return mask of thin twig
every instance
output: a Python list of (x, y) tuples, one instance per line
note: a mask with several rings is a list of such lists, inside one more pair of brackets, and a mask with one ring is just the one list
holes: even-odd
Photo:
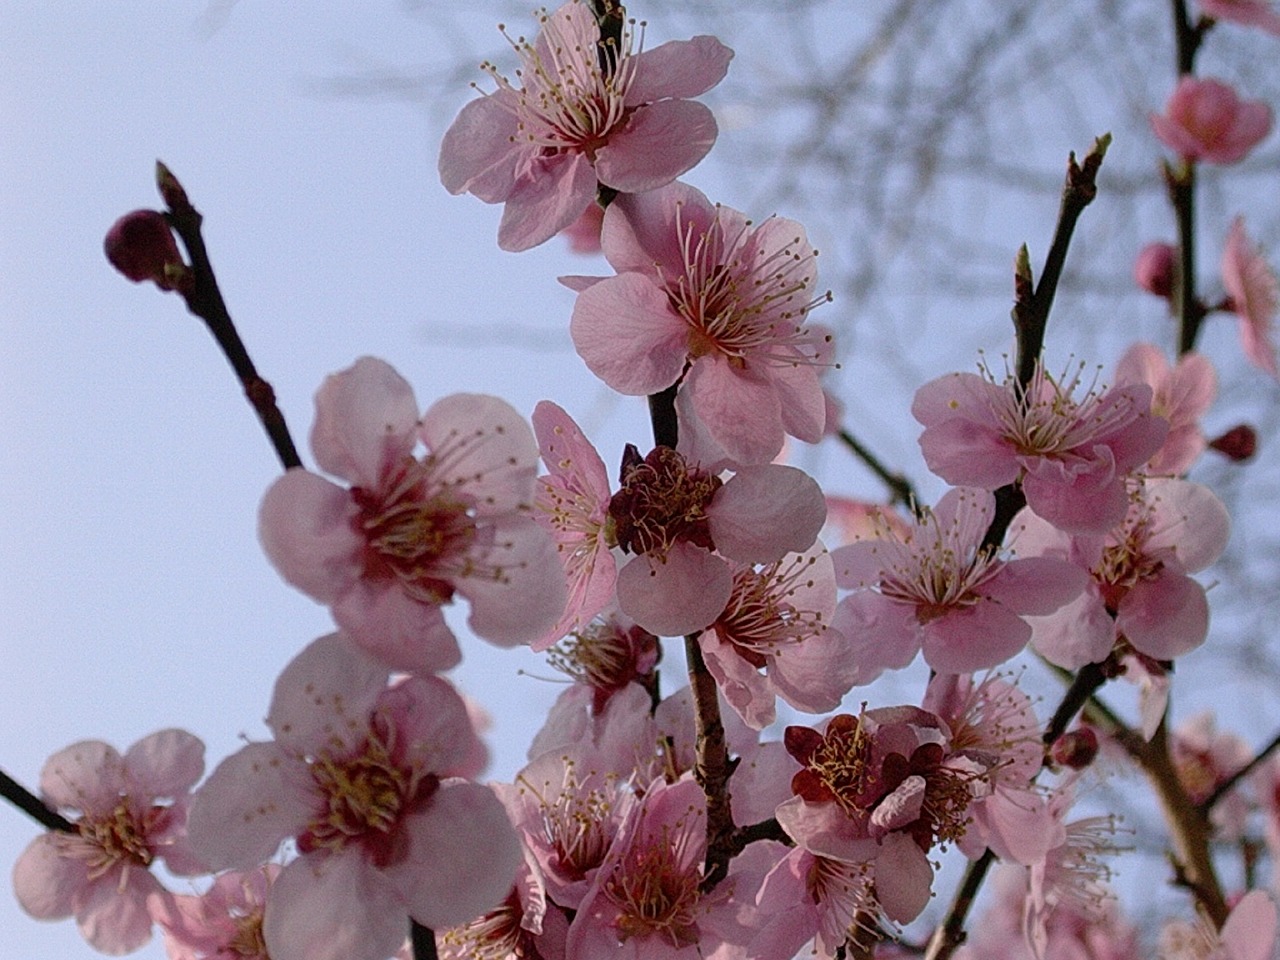
[(838, 438), (883, 482), (890, 492), (891, 503), (903, 505), (914, 512), (918, 509), (919, 500), (911, 484), (903, 474), (891, 471), (887, 466), (845, 428), (841, 427), (837, 433)]
[(43, 802), (40, 798), (32, 793), (0, 769), (0, 795), (22, 811), (26, 813), (49, 830), (65, 832), (76, 832), (75, 825)]
[(180, 290), (190, 311), (203, 320), (231, 365), (262, 424), (282, 464), (287, 469), (303, 465), (270, 384), (259, 375), (233, 323), (215, 277), (202, 236), (202, 215), (191, 205), (182, 186), (163, 163), (157, 162), (157, 185), (168, 206), (166, 218), (183, 243), (188, 253), (193, 282)]

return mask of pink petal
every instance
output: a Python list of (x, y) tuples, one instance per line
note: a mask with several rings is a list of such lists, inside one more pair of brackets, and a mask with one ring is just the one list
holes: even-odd
[(657, 636), (684, 636), (700, 631), (716, 620), (724, 610), (732, 592), (732, 574), (727, 561), (700, 548), (679, 542), (669, 552), (665, 562), (656, 562), (648, 556), (636, 556), (619, 570), (617, 588), (619, 606), (624, 613), (642, 627)]
[(263, 934), (271, 960), (383, 960), (396, 952), (406, 937), (408, 926), (404, 903), (387, 880), (363, 859), (355, 846), (333, 856), (307, 855), (287, 865), (273, 884), (263, 920)]
[(541, 244), (572, 224), (596, 198), (596, 173), (587, 157), (582, 152), (561, 153), (550, 159), (540, 158), (531, 165), (531, 170), (520, 179), (507, 197), (498, 233), (499, 248), (509, 252), (520, 252)]
[(922, 649), (924, 658), (931, 668), (941, 673), (969, 673), (999, 665), (1022, 650), (1031, 638), (1032, 628), (1022, 619), (998, 603), (981, 600), (972, 606), (956, 610), (930, 623), (923, 625)]
[(267, 721), (282, 749), (301, 755), (311, 755), (321, 748), (341, 751), (359, 746), (367, 736), (369, 715), (388, 682), (388, 668), (355, 645), (343, 633), (332, 633), (313, 641), (287, 664), (275, 684)]
[(1141, 581), (1133, 587), (1120, 603), (1116, 619), (1116, 629), (1125, 636), (1138, 651), (1159, 660), (1169, 660), (1185, 654), (1201, 645), (1208, 634), (1209, 610), (1203, 586), (1190, 578), (1167, 569), (1154, 578)]
[(365, 543), (354, 526), (360, 512), (349, 491), (303, 469), (295, 468), (288, 471), (274, 482), (265, 495), (259, 511), (258, 526), (259, 539), (269, 559), (286, 581), (322, 603), (331, 603), (359, 577), (361, 572), (360, 555)]
[(1231, 521), (1226, 507), (1207, 486), (1172, 478), (1147, 481), (1148, 498), (1154, 505), (1146, 551), (1152, 553), (1167, 549), (1173, 551), (1186, 572), (1197, 572), (1215, 562), (1224, 550), (1230, 537)]
[(1050, 557), (1027, 557), (1009, 561), (989, 580), (977, 588), (976, 592), (999, 602), (1012, 612), (1021, 615), (1046, 615), (1054, 612), (1080, 595), (1089, 581), (1089, 574), (1076, 564)]
[(798, 645), (780, 652), (769, 665), (769, 677), (779, 696), (795, 709), (810, 713), (824, 713), (837, 709), (843, 698), (858, 681), (862, 667), (856, 645), (835, 628), (829, 626), (826, 630), (805, 640)]
[(1055, 613), (1044, 617), (1028, 617), (1026, 621), (1033, 626), (1032, 646), (1052, 664), (1074, 671), (1088, 663), (1099, 663), (1109, 655), (1115, 642), (1115, 622), (1107, 612), (1096, 587), (1090, 586), (1077, 599), (1065, 605)]
[(483, 750), (464, 699), (447, 680), (433, 676), (407, 677), (384, 691), (378, 700), (376, 708), (379, 713), (390, 718), (404, 747), (406, 761), (441, 776), (460, 776), (477, 752)]
[(1117, 476), (1099, 483), (1099, 475), (1084, 474), (1072, 480), (1052, 476), (1046, 471), (1045, 477), (1030, 472), (1022, 480), (1028, 506), (1038, 515), (1063, 531), (1079, 534), (1104, 533), (1123, 519), (1128, 509), (1128, 497), (1123, 479)]
[(517, 869), (523, 860), (520, 842), (502, 804), (488, 787), (456, 780), (443, 782), (422, 813), (410, 815), (403, 826), (409, 841), (404, 858), (385, 871), (417, 921), (434, 929), (442, 929), (466, 922), (498, 905), (513, 887)]
[(707, 666), (726, 701), (749, 728), (760, 730), (773, 723), (776, 718), (775, 696), (769, 681), (752, 665), (738, 655), (732, 644), (722, 643), (713, 629), (700, 634), (699, 642)]
[(14, 864), (12, 876), (14, 894), (23, 910), (37, 920), (57, 920), (69, 917), (74, 913), (76, 900), (89, 883), (87, 861), (62, 855), (53, 834), (45, 833), (35, 838), (25, 849)]
[(108, 874), (96, 881), (85, 892), (76, 912), (78, 928), (88, 943), (99, 952), (116, 955), (134, 952), (151, 939), (152, 918), (147, 903), (148, 897), (159, 890), (158, 881), (144, 869), (134, 866), (124, 868), (123, 875)]
[(316, 415), (310, 438), (312, 450), (320, 468), (355, 485), (371, 488), (376, 487), (385, 469), (409, 454), (415, 445), (414, 430), (418, 417), (418, 407), (411, 387), (389, 364), (376, 358), (364, 357), (349, 368), (326, 378), (315, 397)]
[[(681, 182), (674, 182), (658, 190), (619, 196), (606, 211), (602, 228), (601, 244), (608, 261), (617, 273), (638, 272), (658, 279), (659, 274), (671, 277), (684, 276), (687, 267), (682, 246), (683, 238), (691, 232), (694, 239), (705, 236), (718, 215), (735, 213), (725, 208), (717, 208), (700, 190)], [(724, 226), (736, 227), (736, 222)]]
[(211, 870), (252, 869), (274, 855), (282, 840), (303, 831), (313, 814), (311, 796), (298, 785), (310, 783), (311, 775), (304, 760), (286, 754), (274, 743), (249, 744), (222, 762), (193, 796), (188, 820), (188, 837), (190, 844)]
[(391, 669), (414, 673), (436, 673), (450, 669), (460, 661), (461, 654), (455, 637), (438, 605), (418, 601), (409, 595), (397, 580), (358, 581), (334, 603), (332, 611), (335, 621), (358, 645)]
[(839, 805), (833, 802), (817, 804), (807, 802), (797, 795), (777, 807), (775, 814), (781, 827), (799, 846), (813, 854), (852, 863), (874, 859), (880, 847), (871, 837), (855, 836), (852, 823), (844, 814)]
[(499, 89), (492, 94), (472, 101), (465, 105), (444, 135), (438, 162), (438, 168), (442, 184), (453, 195), (470, 192), (486, 203), (504, 202), (515, 187), (518, 167), (527, 148), (517, 145), (513, 139), (517, 123), (514, 107), (517, 97), (514, 93)]
[(790, 780), (795, 771), (795, 762), (780, 741), (765, 741), (755, 750), (743, 756), (732, 777), (730, 793), (734, 823), (744, 825), (756, 824), (773, 817), (776, 807), (791, 798)]
[(1226, 948), (1228, 960), (1268, 960), (1272, 955), (1277, 933), (1277, 909), (1269, 895), (1261, 890), (1252, 890), (1244, 895), (1231, 911), (1220, 933), (1222, 946)]
[(926, 855), (909, 835), (894, 832), (887, 835), (881, 842), (881, 852), (875, 863), (875, 887), (877, 898), (886, 916), (897, 923), (908, 923), (918, 917), (930, 899), (933, 870)]
[(855, 684), (866, 685), (873, 681), (886, 669), (902, 669), (912, 662), (920, 650), (921, 636), (913, 605), (895, 602), (872, 591), (861, 591), (845, 598), (839, 603), (831, 625), (850, 642), (858, 669)]
[(548, 400), (538, 402), (531, 419), (541, 457), (553, 475), (565, 477), (578, 489), (603, 502), (609, 501), (610, 491), (607, 470), (599, 454), (578, 425), (563, 408)]
[(775, 464), (743, 467), (718, 491), (707, 510), (712, 539), (721, 555), (743, 563), (770, 563), (789, 553), (802, 553), (812, 547), (825, 520), (826, 508), (820, 487), (809, 475), (797, 468)]
[(43, 797), (51, 805), (60, 809), (72, 809), (84, 812), (108, 813), (115, 807), (126, 783), (124, 760), (115, 748), (101, 741), (87, 740), (70, 745), (49, 757), (41, 771), (40, 788)]
[(176, 798), (186, 794), (203, 775), (205, 746), (198, 737), (180, 729), (166, 729), (147, 736), (129, 748), (124, 757), (129, 792), (134, 795), (156, 798)]
[(423, 415), (418, 434), (432, 455), (432, 479), (446, 486), (456, 486), (461, 493), (473, 500), (476, 515), (481, 517), (531, 507), (538, 455), (537, 446), (530, 426), (510, 404), (500, 398), (481, 394), (458, 393), (439, 399)]
[(628, 88), (625, 102), (628, 107), (669, 98), (679, 99), (696, 97), (712, 88), (724, 78), (734, 53), (713, 36), (700, 35), (685, 41), (671, 41), (634, 55), (631, 60), (635, 71), (634, 80)]
[(560, 617), (566, 606), (566, 584), (552, 537), (529, 516), (514, 516), (492, 524), (493, 544), (485, 550), (472, 550), (468, 565), (473, 573), (457, 577), (457, 590), (472, 603), (467, 625), (479, 636), (499, 645), (510, 646), (527, 643), (543, 635)]
[(655, 393), (675, 383), (683, 370), (687, 353), (688, 325), (671, 310), (666, 293), (652, 281), (636, 273), (625, 273), (601, 282), (579, 294), (572, 313), (570, 331), (576, 350), (591, 371), (613, 389), (628, 395), (642, 396)]
[(665, 186), (693, 167), (705, 157), (716, 140), (718, 129), (713, 113), (704, 105), (690, 100), (666, 100), (636, 108), (624, 127), (611, 133), (607, 142), (597, 152), (595, 174), (601, 183), (625, 193), (641, 193)]
[(697, 359), (682, 383), (681, 392), (687, 392), (694, 412), (712, 438), (734, 462), (742, 464), (766, 464), (778, 456), (785, 438), (781, 415), (781, 402), (767, 371), (737, 368), (723, 355), (714, 352)]

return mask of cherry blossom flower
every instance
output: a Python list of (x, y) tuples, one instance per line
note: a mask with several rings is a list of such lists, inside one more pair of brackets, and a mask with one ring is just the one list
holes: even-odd
[(791, 780), (794, 796), (776, 808), (777, 821), (797, 845), (813, 854), (851, 864), (871, 862), (874, 893), (885, 915), (898, 924), (915, 919), (929, 899), (933, 872), (925, 854), (935, 843), (959, 840), (970, 823), (969, 808), (974, 798), (986, 792), (985, 776), (990, 765), (951, 753), (946, 725), (940, 718), (919, 708), (904, 706), (866, 710), (859, 717), (840, 713), (825, 724), (822, 732), (797, 725), (785, 729), (784, 744), (801, 767)]
[(850, 864), (815, 855), (800, 847), (791, 850), (766, 877), (757, 898), (757, 908), (764, 921), (763, 929), (752, 941), (747, 955), (750, 960), (767, 960), (798, 955), (806, 942), (815, 940), (813, 955), (823, 960), (833, 960), (846, 941), (858, 931), (875, 929), (874, 919), (881, 913), (875, 897), (871, 867), (866, 863)]
[(1207, 487), (1174, 478), (1150, 478), (1135, 487), (1128, 513), (1121, 524), (1107, 535), (1067, 535), (1027, 511), (1014, 519), (1019, 555), (1067, 557), (1089, 571), (1092, 579), (1083, 594), (1051, 615), (1032, 618), (1034, 648), (1056, 665), (1071, 669), (1106, 659), (1121, 636), (1140, 654), (1162, 661), (1184, 655), (1202, 644), (1207, 634), (1209, 613), (1204, 587), (1189, 576), (1214, 562), (1226, 546), (1231, 524), (1225, 507)]
[[(1196, 804), (1203, 804), (1217, 788), (1251, 761), (1254, 753), (1239, 735), (1218, 730), (1212, 710), (1203, 710), (1185, 719), (1173, 731), (1170, 739), (1172, 761), (1179, 780), (1189, 799)], [(1235, 842), (1243, 836), (1250, 805), (1238, 787), (1221, 796), (1212, 807), (1210, 817), (1220, 839)]]
[(1245, 26), (1256, 27), (1276, 36), (1280, 36), (1280, 14), (1269, 0), (1199, 0), (1199, 7), (1203, 15), (1221, 21), (1235, 22)]
[[(350, 490), (303, 469), (290, 470), (267, 490), (260, 512), (259, 533), (266, 552), (286, 580), (331, 608), (336, 621), (353, 639), (395, 669), (425, 673), (451, 668), (459, 659), (458, 645), (440, 610), (457, 592), (471, 600), (470, 627), (480, 637), (509, 647), (544, 635), (564, 609), (565, 589), (551, 536), (532, 519), (537, 450), (531, 430), (511, 406), (494, 397), (460, 393), (437, 401), (419, 418), (412, 389), (386, 362), (364, 357), (350, 368), (327, 378), (316, 397), (317, 416), (310, 440), (320, 468), (351, 483)], [(418, 442), (427, 448), (423, 457), (413, 455)]]
[(753, 902), (764, 876), (785, 855), (786, 847), (774, 841), (756, 841), (731, 861), (727, 876), (709, 890), (703, 890), (703, 868), (706, 852), (705, 796), (696, 781), (686, 778), (669, 785), (659, 779), (645, 789), (643, 801), (633, 809), (581, 903), (569, 930), (566, 960), (593, 960), (600, 957), (617, 957), (621, 960), (688, 960), (718, 956), (727, 943), (744, 947), (755, 933), (745, 906)]
[(677, 402), (682, 452), (707, 465), (767, 463), (779, 454), (786, 434), (814, 443), (822, 439), (828, 410), (817, 370), (831, 361), (830, 335), (804, 327), (809, 310), (829, 297), (815, 294), (816, 255), (799, 223), (774, 217), (754, 225), (737, 211), (711, 204), (700, 191), (679, 182), (643, 195), (618, 197), (605, 213), (602, 242), (605, 255), (618, 274), (609, 278), (564, 278), (579, 294), (569, 327), (576, 349), (589, 368), (610, 387), (626, 395), (652, 395), (678, 383)]
[(228, 871), (216, 877), (211, 887), (201, 895), (175, 895), (172, 915), (156, 917), (165, 932), (166, 950), (170, 960), (270, 960), (263, 936), (262, 925), (269, 888), (281, 870), (278, 864), (270, 863), (248, 872)]
[(1075, 398), (1083, 366), (1075, 374), (1054, 380), (1038, 362), (1033, 377), (1024, 391), (1011, 376), (998, 386), (985, 370), (983, 375), (959, 373), (944, 375), (918, 389), (911, 411), (925, 429), (919, 440), (928, 468), (953, 485), (993, 489), (1020, 480), (1028, 505), (1040, 516), (1068, 532), (1104, 532), (1124, 516), (1128, 503), (1124, 477), (1144, 464), (1163, 445), (1169, 424), (1151, 412), (1152, 390), (1143, 384), (1132, 384), (1101, 391), (1092, 389), (1081, 399)]
[(994, 673), (977, 682), (972, 676), (937, 674), (930, 680), (922, 706), (946, 722), (952, 751), (989, 767), (985, 777), (988, 790), (975, 797), (969, 809), (972, 822), (958, 843), (962, 851), (974, 860), (988, 847), (1002, 859), (1029, 864), (1046, 855), (1046, 833), (1043, 829), (1043, 800), (1033, 787), (1033, 779), (1041, 771), (1044, 755), (1039, 723), (1028, 699), (1015, 684)]
[(550, 473), (539, 478), (535, 495), (535, 519), (551, 533), (568, 582), (568, 602), (557, 623), (530, 644), (534, 651), (541, 651), (589, 622), (613, 600), (618, 572), (611, 550), (608, 510), (611, 496), (604, 462), (573, 419), (561, 408), (548, 400), (538, 403), (531, 418), (541, 456)]
[(1100, 915), (1113, 897), (1106, 885), (1112, 875), (1103, 858), (1121, 850), (1114, 838), (1117, 831), (1117, 818), (1111, 815), (1080, 818), (1067, 823), (1065, 819), (1074, 802), (1074, 780), (1068, 780), (1055, 791), (1045, 808), (1044, 832), (1051, 838), (1045, 855), (1029, 867), (1024, 919), (1027, 941), (1036, 957), (1044, 957), (1049, 939), (1049, 919), (1060, 907), (1067, 905), (1077, 914)]
[(1239, 317), (1239, 336), (1246, 356), (1252, 364), (1280, 379), (1280, 368), (1277, 364), (1274, 325), (1280, 298), (1280, 283), (1270, 265), (1244, 231), (1244, 217), (1237, 217), (1233, 222), (1222, 256), (1221, 271), (1228, 298), (1228, 305)]
[(858, 641), (863, 672), (858, 681), (866, 684), (882, 670), (906, 667), (920, 651), (931, 668), (944, 673), (966, 673), (998, 665), (1021, 651), (1033, 635), (1025, 615), (1050, 613), (1072, 600), (1084, 588), (1085, 578), (1069, 562), (1047, 558), (1006, 559), (981, 544), (995, 513), (994, 496), (976, 488), (956, 488), (946, 493), (934, 510), (925, 512), (907, 537), (886, 526), (880, 537), (859, 541), (833, 551), (838, 586), (858, 591), (841, 602), (842, 613), (835, 628)]
[(715, 621), (728, 604), (733, 588), (733, 564), (767, 564), (811, 548), (823, 523), (825, 508), (820, 488), (812, 478), (796, 468), (772, 464), (745, 466), (726, 481), (690, 463), (676, 451), (660, 445), (642, 459), (634, 446), (628, 445), (623, 461), (620, 489), (611, 498), (609, 513), (618, 547), (632, 556), (617, 574), (618, 607), (640, 626), (661, 637), (695, 634)]
[(1194, 922), (1174, 921), (1162, 928), (1160, 939), (1160, 960), (1268, 960), (1272, 957), (1277, 935), (1277, 910), (1274, 902), (1265, 891), (1253, 890), (1244, 895), (1232, 909), (1220, 931), (1216, 931), (1201, 917)]
[(570, 910), (577, 910), (604, 862), (614, 840), (638, 801), (630, 784), (630, 770), (621, 773), (602, 768), (597, 751), (580, 743), (557, 753), (543, 753), (518, 773), (513, 785), (500, 784), (495, 786), (539, 871), (544, 889), (555, 903)]
[(1153, 114), (1150, 119), (1153, 130), (1162, 143), (1180, 154), (1184, 160), (1228, 164), (1239, 162), (1270, 133), (1272, 122), (1272, 111), (1264, 101), (1243, 100), (1230, 85), (1219, 80), (1186, 74), (1182, 76), (1167, 103), (1163, 114)]
[(75, 832), (50, 831), (36, 838), (18, 858), (13, 871), (14, 892), (22, 908), (36, 919), (51, 920), (74, 916), (82, 934), (93, 948), (112, 955), (135, 951), (150, 939), (154, 915), (172, 912), (172, 896), (149, 871), (152, 864), (161, 859), (172, 874), (193, 876), (206, 868), (188, 846), (186, 832), (189, 792), (204, 772), (204, 743), (184, 730), (166, 729), (143, 738), (122, 755), (113, 746), (94, 740), (78, 742), (51, 756), (41, 772), (40, 789), (45, 803), (74, 819)]
[(277, 680), (267, 721), (276, 739), (250, 744), (222, 762), (192, 799), (190, 842), (214, 869), (249, 869), (273, 854), (284, 839), (293, 838), (299, 857), (285, 866), (273, 885), (263, 921), (263, 939), (273, 960), (379, 960), (395, 952), (404, 938), (408, 917), (434, 930), (463, 923), (500, 903), (510, 890), (521, 858), (519, 842), (497, 797), (490, 789), (456, 778), (457, 772), (470, 772), (478, 748), (465, 703), (444, 679), (412, 676), (388, 687), (389, 670), (338, 633), (314, 641), (291, 662)]
[(731, 707), (752, 729), (762, 729), (776, 720), (776, 696), (804, 712), (820, 713), (836, 709), (857, 675), (856, 650), (843, 635), (829, 627), (836, 604), (836, 580), (831, 558), (819, 541), (803, 554), (791, 554), (758, 570), (753, 565), (738, 565), (734, 572), (732, 593), (723, 613), (698, 638), (707, 665)]
[(505, 203), (498, 246), (518, 252), (538, 245), (575, 222), (596, 199), (597, 182), (625, 194), (650, 191), (669, 183), (698, 163), (714, 144), (718, 130), (710, 109), (689, 99), (703, 94), (723, 79), (733, 52), (709, 35), (669, 43), (637, 53), (633, 25), (624, 23), (620, 42), (602, 41), (600, 27), (588, 3), (572, 0), (551, 13), (540, 14), (541, 31), (532, 44), (522, 37), (511, 42), (523, 64), (516, 74), (523, 86), (517, 88), (488, 63), (482, 66), (499, 88), (465, 106), (444, 136), (439, 159), (440, 178), (450, 194), (470, 193), (487, 203)]
[(1206, 440), (1198, 422), (1214, 401), (1217, 390), (1216, 372), (1208, 358), (1194, 351), (1184, 353), (1173, 368), (1160, 348), (1148, 343), (1134, 343), (1125, 353), (1117, 365), (1116, 380), (1118, 386), (1143, 382), (1153, 389), (1152, 412), (1168, 421), (1170, 426), (1164, 445), (1147, 463), (1145, 472), (1155, 475), (1181, 475), (1189, 469), (1206, 447)]

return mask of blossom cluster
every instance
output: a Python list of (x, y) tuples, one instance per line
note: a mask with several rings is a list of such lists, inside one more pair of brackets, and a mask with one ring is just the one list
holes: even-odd
[[(936, 862), (947, 850), (1004, 863), (990, 917), (957, 957), (1139, 957), (1139, 939), (1109, 894), (1107, 857), (1125, 845), (1114, 817), (1079, 816), (1076, 803), (1094, 757), (1125, 739), (1093, 725), (1044, 724), (1007, 664), (1029, 648), (1055, 667), (1143, 684), (1135, 741), (1157, 742), (1175, 663), (1208, 640), (1211, 608), (1200, 575), (1226, 550), (1231, 518), (1211, 489), (1186, 477), (1209, 449), (1240, 449), (1201, 429), (1218, 387), (1209, 358), (1138, 342), (1105, 374), (1036, 357), (1028, 372), (950, 371), (921, 386), (911, 405), (924, 464), (948, 489), (931, 505), (842, 507), (786, 456), (791, 440), (817, 444), (838, 425), (821, 378), (835, 366), (832, 335), (809, 318), (830, 296), (817, 288), (817, 254), (799, 222), (776, 216), (756, 222), (678, 180), (709, 152), (718, 132), (712, 110), (695, 100), (725, 76), (733, 51), (705, 35), (648, 49), (631, 21), (607, 31), (614, 8), (572, 0), (540, 17), (537, 37), (514, 39), (518, 84), (486, 65), (498, 88), (465, 106), (444, 137), (438, 168), (445, 189), (504, 206), (498, 245), (520, 252), (567, 230), (597, 238), (612, 276), (562, 276), (576, 297), (567, 328), (583, 365), (613, 391), (668, 406), (656, 444), (600, 453), (565, 408), (544, 399), (528, 418), (496, 396), (454, 393), (421, 408), (410, 384), (386, 361), (365, 356), (321, 383), (309, 442), (317, 470), (291, 467), (264, 492), (259, 541), (283, 579), (330, 610), (335, 631), (305, 645), (277, 678), (266, 718), (270, 739), (251, 741), (204, 777), (203, 745), (188, 732), (161, 730), (124, 752), (87, 740), (52, 756), (40, 781), (44, 801), (74, 828), (37, 837), (15, 866), (17, 898), (35, 918), (75, 917), (89, 943), (108, 954), (138, 949), (159, 925), (171, 958), (374, 960), (417, 952), (425, 935), (444, 958), (784, 960), (810, 948), (815, 956), (898, 956), (886, 939), (920, 918), (935, 893)], [(510, 783), (480, 783), (487, 759), (474, 708), (444, 675), (463, 655), (446, 610), (465, 600), (469, 632), (500, 647), (531, 646), (570, 678)], [(1259, 820), (1272, 855), (1280, 856), (1280, 762), (1256, 764), (1239, 740), (1202, 718), (1169, 734), (1173, 774), (1189, 803), (1210, 804), (1216, 837), (1237, 842)], [(1270, 132), (1271, 112), (1220, 81), (1185, 76), (1151, 128), (1179, 158), (1166, 175), (1182, 183), (1196, 163), (1237, 163)], [(1223, 311), (1237, 314), (1248, 359), (1276, 376), (1271, 328), (1280, 298), (1274, 273), (1236, 218), (1222, 256)], [(1165, 958), (1265, 957), (1276, 937), (1276, 909), (1267, 892), (1248, 889), (1218, 926), (1168, 923), (1160, 947)], [(128, 276), (182, 292), (192, 282), (162, 218), (133, 214), (108, 240), (108, 253)], [(918, 703), (868, 706), (863, 687), (921, 660), (931, 677)], [(1179, 251), (1153, 244), (1134, 268), (1140, 285), (1175, 304)], [(664, 694), (657, 672), (665, 638), (684, 638), (692, 684)], [(1216, 0), (1204, 15), (1275, 30), (1266, 3)], [(202, 893), (172, 892), (150, 870), (161, 859), (173, 876), (213, 876)], [(772, 734), (782, 704), (813, 719)]]

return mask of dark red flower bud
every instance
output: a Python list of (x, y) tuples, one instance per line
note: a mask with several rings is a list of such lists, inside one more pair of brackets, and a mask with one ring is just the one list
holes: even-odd
[(1250, 459), (1255, 455), (1257, 447), (1257, 434), (1255, 429), (1247, 424), (1240, 424), (1230, 429), (1218, 437), (1210, 441), (1208, 445), (1229, 459), (1236, 462), (1243, 462)]
[(187, 212), (190, 208), (190, 203), (183, 187), (174, 175), (161, 161), (157, 160), (156, 167), (156, 178), (157, 186), (162, 198), (171, 212)]
[(1167, 299), (1172, 294), (1174, 273), (1177, 253), (1176, 248), (1167, 243), (1160, 242), (1149, 244), (1141, 250), (1134, 264), (1134, 278), (1138, 286), (1152, 294)]
[(1089, 766), (1096, 757), (1099, 747), (1098, 739), (1094, 729), (1087, 727), (1081, 727), (1064, 733), (1050, 747), (1050, 761), (1056, 766), (1079, 770)]
[(116, 269), (134, 282), (153, 281), (163, 290), (175, 290), (187, 275), (187, 268), (182, 259), (169, 224), (161, 213), (151, 210), (136, 210), (118, 219), (106, 235), (104, 247), (107, 258)]

